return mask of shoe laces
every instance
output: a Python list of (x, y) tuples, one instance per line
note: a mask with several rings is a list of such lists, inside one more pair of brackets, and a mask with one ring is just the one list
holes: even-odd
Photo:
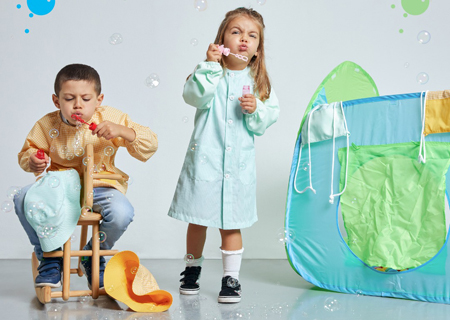
[(181, 280), (180, 278), (180, 282), (184, 282), (186, 284), (195, 284), (197, 281), (200, 275), (201, 269), (201, 267), (186, 267), (186, 269), (179, 275), (184, 275), (184, 276)]

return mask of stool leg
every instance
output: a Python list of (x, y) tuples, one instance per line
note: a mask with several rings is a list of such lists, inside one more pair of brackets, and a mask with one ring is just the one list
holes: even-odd
[(92, 295), (93, 299), (97, 299), (99, 295), (99, 248), (100, 244), (99, 239), (99, 223), (92, 225), (92, 265), (91, 269), (92, 271), (91, 277), (92, 283), (91, 282), (92, 288)]
[[(80, 250), (82, 250), (86, 244), (87, 242), (87, 237), (88, 227), (87, 225), (83, 225), (81, 226), (80, 241)], [(83, 276), (83, 272), (81, 270), (81, 266), (80, 268), (81, 262), (81, 257), (79, 257), (78, 260), (77, 272), (79, 277)]]
[(64, 244), (63, 259), (63, 287), (62, 294), (63, 300), (67, 301), (69, 299), (70, 293), (70, 269), (71, 247), (71, 243), (70, 239)]

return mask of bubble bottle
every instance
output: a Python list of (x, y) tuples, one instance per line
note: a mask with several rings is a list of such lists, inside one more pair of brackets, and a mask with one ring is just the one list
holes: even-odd
[[(251, 85), (244, 85), (243, 88), (242, 92), (242, 96), (246, 95), (244, 94), (249, 94), (251, 93), (250, 86)], [(248, 111), (244, 109), (242, 109), (242, 111), (244, 114), (248, 114)]]

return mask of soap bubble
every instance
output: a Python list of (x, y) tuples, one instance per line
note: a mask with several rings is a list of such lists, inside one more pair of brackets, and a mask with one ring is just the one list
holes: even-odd
[(50, 129), (49, 134), (51, 138), (55, 138), (59, 136), (59, 131), (56, 129)]
[(196, 143), (191, 143), (190, 148), (191, 151), (196, 151), (198, 148), (198, 144)]
[(99, 240), (100, 243), (102, 243), (106, 241), (107, 237), (106, 233), (102, 231), (99, 231), (97, 234), (97, 236)]
[(109, 146), (107, 146), (106, 148), (105, 146), (104, 153), (107, 156), (112, 156), (114, 154), (115, 150), (113, 147)]
[(39, 238), (51, 238), (55, 237), (57, 233), (55, 228), (52, 226), (39, 226), (36, 228), (36, 232)]
[(129, 176), (128, 178), (129, 179), (124, 182), (128, 185), (132, 185), (134, 181), (133, 177)]
[(21, 187), (17, 186), (12, 186), (10, 187), (9, 187), (6, 194), (7, 198), (12, 200), (13, 199), (15, 195), (19, 195), (21, 192)]
[(114, 33), (114, 34), (110, 36), (109, 41), (110, 44), (112, 45), (116, 45), (122, 43), (123, 41), (122, 35), (118, 33)]
[(89, 299), (89, 296), (80, 296), (78, 299), (78, 301), (82, 304), (86, 303)]
[(239, 165), (239, 170), (243, 171), (244, 170), (248, 167), (247, 166), (245, 162), (241, 162)]
[(332, 312), (336, 311), (340, 309), (340, 304), (336, 299), (332, 298), (328, 298), (325, 300), (324, 309), (330, 312)]
[(60, 152), (65, 155), (69, 150), (67, 146), (63, 146), (60, 148)]
[(405, 69), (406, 68), (408, 68), (410, 64), (407, 62), (404, 64)]
[(195, 0), (194, 2), (194, 6), (197, 11), (203, 11), (207, 9), (207, 1), (205, 0)]
[(185, 123), (189, 122), (188, 121), (188, 117), (186, 116), (185, 116), (182, 118), (182, 122)]
[(194, 261), (195, 259), (195, 257), (191, 254), (187, 254), (184, 256), (184, 260), (186, 263), (190, 263)]
[(363, 294), (362, 290), (356, 290), (356, 293), (358, 297), (362, 296)]
[(235, 288), (239, 286), (239, 281), (236, 279), (231, 277), (229, 278), (228, 278), (227, 282), (227, 286), (233, 288)]
[(55, 188), (59, 186), (60, 185), (60, 181), (58, 177), (54, 176), (53, 176), (49, 178), (48, 183), (50, 187)]
[(138, 268), (136, 267), (132, 267), (130, 270), (131, 274), (136, 274), (138, 270)]
[(87, 166), (88, 165), (88, 161), (91, 159), (88, 157), (84, 157), (82, 161), (83, 165)]
[(428, 43), (430, 41), (431, 37), (430, 33), (427, 31), (423, 30), (419, 32), (417, 36), (417, 39), (419, 43), (424, 44)]
[(66, 159), (70, 161), (71, 159), (72, 161), (74, 157), (74, 153), (70, 152), (69, 151), (66, 155)]
[(427, 83), (429, 81), (429, 77), (427, 73), (423, 72), (422, 72), (418, 74), (416, 78), (418, 83), (422, 84), (422, 85)]
[(266, 2), (266, 0), (257, 0), (257, 3), (260, 5), (264, 5)]
[(78, 146), (78, 148), (77, 146), (74, 150), (74, 154), (78, 157), (80, 157), (84, 155), (85, 151), (83, 147)]
[(353, 198), (351, 203), (354, 204), (358, 203), (357, 202), (357, 198)]
[(193, 46), (197, 46), (198, 42), (199, 41), (195, 38), (193, 38), (190, 40), (190, 44)]
[(111, 201), (114, 199), (114, 194), (112, 193), (110, 193), (106, 195), (106, 200), (110, 202)]
[(303, 169), (304, 171), (308, 171), (310, 168), (310, 163), (308, 163), (304, 165)]
[(208, 158), (206, 154), (200, 154), (200, 164), (207, 164), (208, 162)]
[(81, 216), (85, 216), (89, 213), (93, 212), (92, 208), (89, 206), (83, 206), (81, 209)]
[(153, 73), (146, 78), (145, 83), (148, 87), (153, 88), (157, 87), (159, 85), (160, 81), (159, 76), (157, 74)]
[(77, 239), (77, 236), (74, 234), (72, 234), (70, 239), (71, 243), (75, 243)]
[(2, 203), (1, 208), (2, 212), (9, 212), (13, 209), (14, 205), (12, 201), (11, 200), (7, 200)]
[(279, 229), (277, 236), (278, 241), (281, 243), (291, 243), (294, 241), (295, 237), (295, 232), (291, 230), (285, 230), (284, 228), (280, 228), (282, 229)]

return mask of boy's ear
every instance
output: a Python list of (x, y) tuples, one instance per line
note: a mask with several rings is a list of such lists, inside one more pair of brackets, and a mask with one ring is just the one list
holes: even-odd
[(52, 98), (53, 102), (56, 107), (56, 108), (60, 109), (60, 105), (58, 95), (57, 97), (54, 93), (52, 96)]
[(100, 94), (97, 98), (97, 103), (96, 108), (101, 106), (101, 104), (104, 98), (104, 94)]

